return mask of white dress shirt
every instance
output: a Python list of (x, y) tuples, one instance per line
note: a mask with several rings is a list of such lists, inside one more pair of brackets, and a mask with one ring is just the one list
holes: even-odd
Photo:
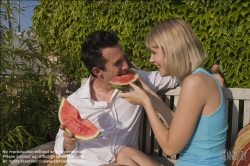
[[(77, 141), (76, 145), (71, 154), (67, 154), (67, 166), (75, 166), (79, 165), (84, 166), (96, 166), (109, 163), (112, 157), (115, 159), (122, 146), (130, 146), (138, 148), (138, 138), (139, 126), (142, 108), (140, 105), (134, 105), (119, 97), (119, 92), (117, 89), (113, 92), (110, 103), (103, 101), (94, 101), (90, 95), (90, 83), (94, 78), (91, 76), (85, 84), (67, 98), (70, 103), (79, 110), (81, 118), (90, 120), (101, 132), (101, 134), (95, 138), (90, 140), (81, 140)], [(158, 72), (147, 72), (139, 70), (138, 73), (143, 80), (152, 90), (157, 91), (172, 88), (178, 85), (178, 79), (169, 77), (161, 77)], [(56, 139), (54, 150), (59, 155), (65, 155), (63, 152), (64, 148), (63, 147), (63, 130), (59, 129)]]

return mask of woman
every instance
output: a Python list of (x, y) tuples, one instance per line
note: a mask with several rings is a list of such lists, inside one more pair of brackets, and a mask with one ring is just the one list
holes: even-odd
[(140, 79), (143, 89), (132, 83), (130, 84), (134, 91), (125, 93), (121, 92), (120, 96), (126, 100), (133, 104), (141, 104), (145, 109), (156, 138), (164, 152), (170, 156), (179, 153), (181, 154), (175, 166), (220, 166), (224, 165), (225, 160), (219, 155), (225, 151), (226, 135), (227, 130), (226, 107), (222, 89), (218, 81), (208, 72), (204, 69), (200, 67), (203, 61), (206, 57), (206, 54), (192, 29), (184, 20), (177, 18), (171, 18), (160, 23), (153, 28), (148, 34), (146, 40), (146, 46), (151, 52), (150, 62), (157, 66), (162, 77), (168, 75), (178, 77), (182, 82), (181, 90), (178, 103), (174, 112), (173, 118), (169, 129), (164, 126), (158, 117), (150, 100), (152, 92)]

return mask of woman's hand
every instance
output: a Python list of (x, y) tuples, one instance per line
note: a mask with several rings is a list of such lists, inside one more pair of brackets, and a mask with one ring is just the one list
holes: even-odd
[(155, 92), (151, 90), (147, 84), (145, 84), (143, 80), (139, 77), (137, 83), (136, 81), (136, 85), (137, 85), (147, 93), (155, 93)]
[[(142, 89), (138, 86), (133, 83), (130, 83), (130, 86), (135, 90), (128, 92), (120, 92), (120, 97), (126, 100), (130, 103), (132, 104), (136, 104), (144, 106), (146, 104), (150, 102), (150, 97), (149, 99), (148, 94), (144, 89)], [(144, 88), (143, 85), (143, 83), (141, 79), (139, 79), (140, 83), (142, 86), (142, 88)], [(149, 86), (148, 88), (150, 89)], [(145, 83), (144, 84), (145, 86)]]

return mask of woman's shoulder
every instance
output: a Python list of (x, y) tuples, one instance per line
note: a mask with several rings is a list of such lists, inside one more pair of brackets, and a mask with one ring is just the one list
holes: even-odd
[[(198, 72), (194, 74), (192, 74), (190, 75), (185, 78), (182, 85), (182, 91), (186, 93), (182, 93), (186, 95), (189, 94), (191, 94), (195, 96), (199, 97), (200, 101), (202, 99), (207, 100), (209, 96), (214, 96), (216, 92), (220, 92), (219, 91), (218, 86), (215, 80), (210, 76), (202, 72)], [(220, 95), (219, 93), (217, 94)]]
[(196, 73), (194, 74), (188, 75), (184, 80), (182, 84), (182, 88), (186, 88), (184, 87), (191, 88), (201, 88), (206, 85), (206, 79), (204, 74), (202, 73)]

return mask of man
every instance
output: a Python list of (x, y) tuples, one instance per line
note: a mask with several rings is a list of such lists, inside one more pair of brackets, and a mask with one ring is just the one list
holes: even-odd
[[(64, 126), (61, 125), (56, 138), (55, 147), (55, 152), (60, 155), (67, 155), (67, 164), (70, 165), (92, 166), (111, 163), (115, 162), (117, 154), (123, 146), (129, 146), (137, 148), (139, 124), (142, 108), (140, 105), (133, 105), (119, 97), (119, 91), (111, 86), (108, 82), (115, 76), (125, 74), (129, 67), (126, 61), (125, 53), (119, 44), (118, 39), (115, 33), (111, 31), (96, 31), (88, 36), (82, 46), (81, 58), (85, 65), (91, 75), (85, 84), (67, 98), (68, 101), (79, 110), (80, 115), (82, 119), (88, 119), (98, 127), (101, 133), (98, 137), (88, 141), (75, 139), (73, 135), (64, 131)], [(178, 86), (178, 79), (169, 77), (161, 77), (158, 72), (146, 72), (139, 70), (137, 71), (141, 78), (150, 88), (156, 92), (160, 90), (164, 90)], [(223, 81), (219, 74), (218, 77)], [(216, 68), (214, 73), (216, 74)]]

